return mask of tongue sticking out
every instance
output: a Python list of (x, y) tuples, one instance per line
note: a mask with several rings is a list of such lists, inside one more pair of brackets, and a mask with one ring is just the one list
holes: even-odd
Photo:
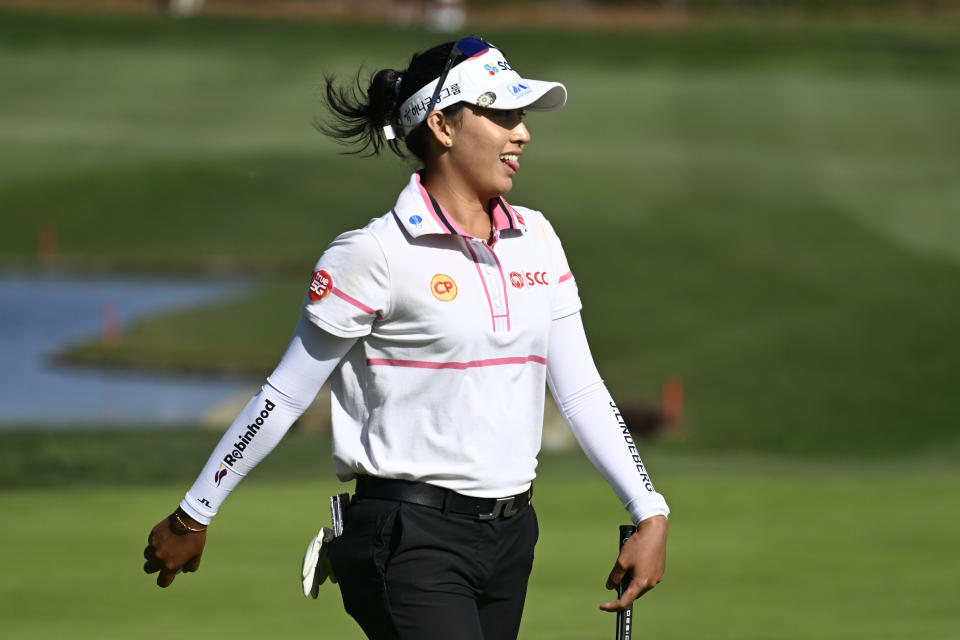
[(519, 164), (518, 160), (513, 157), (501, 157), (501, 161), (510, 168), (511, 168), (513, 172), (517, 172), (519, 168)]

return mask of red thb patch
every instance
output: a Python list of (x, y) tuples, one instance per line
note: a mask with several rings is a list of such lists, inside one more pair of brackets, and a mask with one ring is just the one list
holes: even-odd
[(332, 277), (326, 270), (319, 270), (314, 273), (309, 289), (309, 296), (312, 301), (319, 301), (328, 295), (333, 288)]

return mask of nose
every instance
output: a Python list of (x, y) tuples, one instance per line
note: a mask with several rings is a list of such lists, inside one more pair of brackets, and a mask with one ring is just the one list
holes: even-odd
[(531, 138), (529, 131), (524, 123), (520, 122), (512, 131), (511, 142), (522, 144), (526, 144), (530, 142)]

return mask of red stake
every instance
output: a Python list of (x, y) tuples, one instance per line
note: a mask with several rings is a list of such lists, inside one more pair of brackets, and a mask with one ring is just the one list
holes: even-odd
[(683, 412), (683, 386), (681, 380), (676, 377), (669, 377), (663, 381), (662, 390), (662, 410), (665, 423), (669, 425), (676, 425), (682, 422)]
[(38, 230), (37, 249), (37, 254), (38, 260), (45, 268), (52, 269), (55, 265), (57, 257), (58, 243), (58, 237), (56, 225), (52, 222), (48, 221)]

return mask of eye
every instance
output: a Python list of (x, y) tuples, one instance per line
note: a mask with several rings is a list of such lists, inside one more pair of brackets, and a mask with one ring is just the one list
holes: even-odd
[(523, 109), (517, 109), (515, 110), (505, 110), (497, 111), (495, 117), (500, 121), (512, 125), (521, 122), (526, 113)]
[(504, 110), (485, 108), (481, 111), (476, 111), (480, 114), (499, 124), (500, 126), (511, 129), (521, 123), (527, 112), (522, 109)]

